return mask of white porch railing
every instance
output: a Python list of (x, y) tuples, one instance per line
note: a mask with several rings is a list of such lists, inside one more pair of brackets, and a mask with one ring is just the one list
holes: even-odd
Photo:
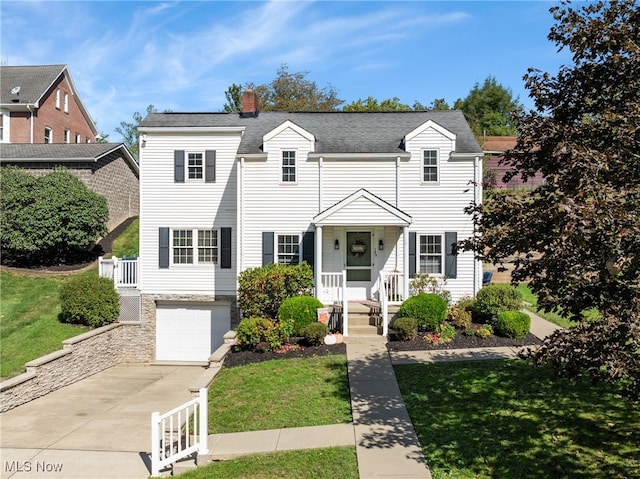
[(382, 334), (384, 336), (388, 336), (389, 322), (389, 315), (388, 306), (391, 304), (401, 304), (404, 296), (404, 274), (400, 272), (385, 272), (381, 271), (379, 275), (378, 282), (379, 300), (382, 313), (382, 325), (383, 329)]
[[(200, 454), (208, 454), (208, 429), (207, 388), (201, 388), (198, 397), (162, 415), (157, 412), (152, 413), (151, 420), (151, 476), (159, 476), (161, 469), (175, 462), (196, 452)], [(189, 431), (191, 423), (194, 431)], [(192, 416), (193, 422), (189, 423)]]
[(116, 257), (112, 257), (108, 259), (103, 259), (102, 256), (99, 260), (99, 276), (112, 279), (116, 288), (136, 288), (138, 285), (138, 258), (132, 259), (121, 259)]
[(339, 272), (321, 273), (321, 278), (320, 291), (316, 291), (319, 300), (325, 304), (338, 304), (342, 306), (343, 320), (343, 335), (348, 337), (348, 310), (346, 270)]

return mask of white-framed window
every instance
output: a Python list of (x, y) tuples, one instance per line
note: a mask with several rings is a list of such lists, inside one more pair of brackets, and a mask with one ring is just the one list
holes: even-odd
[(443, 240), (442, 235), (419, 235), (419, 273), (438, 274), (442, 274), (443, 270)]
[(194, 260), (193, 251), (193, 230), (173, 230), (172, 239), (173, 264), (193, 264)]
[(198, 263), (211, 264), (218, 264), (218, 230), (198, 230)]
[(61, 93), (60, 89), (57, 89), (55, 95), (55, 105), (56, 109), (60, 110), (61, 102)]
[(218, 236), (218, 230), (210, 229), (173, 229), (171, 242), (172, 250), (172, 261), (174, 265), (183, 265), (218, 264), (219, 255)]
[(53, 143), (53, 132), (52, 128), (48, 127), (45, 127), (44, 132), (44, 143), (46, 144)]
[(438, 150), (423, 150), (422, 169), (422, 182), (427, 183), (435, 183), (439, 181), (438, 160)]
[(203, 153), (187, 153), (187, 170), (188, 174), (187, 178), (191, 180), (199, 180), (203, 179), (204, 164), (203, 163)]
[(66, 129), (64, 131), (64, 143), (70, 143), (70, 130)]
[(296, 151), (290, 150), (286, 150), (282, 152), (282, 175), (281, 179), (283, 183), (296, 183)]
[(78, 133), (76, 133), (75, 136), (75, 143), (77, 144), (81, 143), (81, 135)]
[(277, 257), (277, 263), (286, 265), (299, 264), (301, 256), (300, 245), (300, 234), (278, 234), (277, 237), (276, 251)]
[(66, 113), (70, 112), (69, 111), (69, 97), (68, 93), (64, 93), (64, 100), (63, 107), (64, 105), (63, 111)]

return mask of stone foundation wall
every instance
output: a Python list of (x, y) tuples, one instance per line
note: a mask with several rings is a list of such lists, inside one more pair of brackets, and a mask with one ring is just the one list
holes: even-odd
[(151, 359), (148, 354), (146, 331), (141, 325), (115, 323), (63, 341), (63, 349), (26, 363), (27, 372), (0, 384), (0, 412), (6, 411), (123, 362), (147, 362)]

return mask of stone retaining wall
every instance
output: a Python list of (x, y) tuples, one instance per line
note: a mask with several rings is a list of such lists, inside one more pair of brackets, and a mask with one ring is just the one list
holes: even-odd
[(4, 412), (25, 403), (123, 362), (148, 362), (150, 358), (144, 328), (140, 325), (114, 323), (63, 341), (63, 349), (26, 363), (27, 372), (0, 383), (0, 412)]

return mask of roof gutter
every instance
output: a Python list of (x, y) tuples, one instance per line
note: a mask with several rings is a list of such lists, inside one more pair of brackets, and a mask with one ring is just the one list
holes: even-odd
[(325, 160), (357, 159), (380, 159), (397, 161), (398, 158), (406, 160), (410, 159), (411, 154), (406, 152), (398, 153), (319, 153), (315, 152), (307, 154), (309, 159), (317, 159), (322, 158)]
[(450, 159), (453, 160), (473, 160), (478, 157), (482, 157), (483, 156), (483, 152), (470, 153), (458, 153), (452, 152), (450, 155)]
[(146, 133), (243, 133), (246, 128), (245, 126), (227, 127), (187, 127), (189, 126), (181, 127), (151, 127), (139, 126), (138, 131)]

